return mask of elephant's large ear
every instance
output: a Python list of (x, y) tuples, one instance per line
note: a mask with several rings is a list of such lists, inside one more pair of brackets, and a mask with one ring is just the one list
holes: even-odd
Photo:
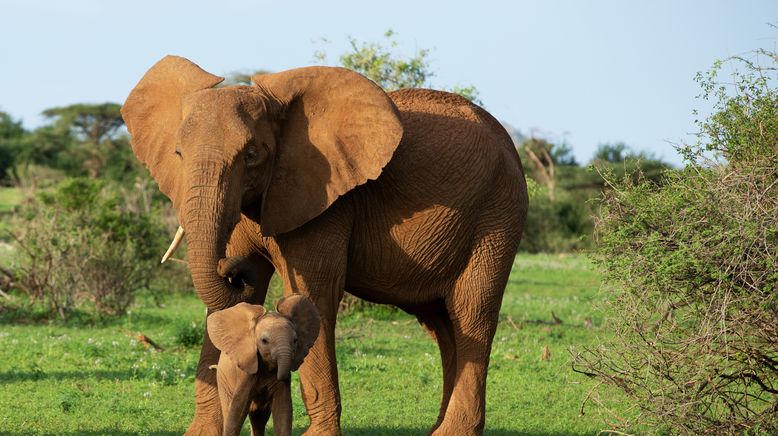
[(346, 69), (330, 67), (306, 67), (273, 74), (260, 75), (252, 77), (254, 84), (281, 102), (281, 131), (276, 160), (271, 182), (264, 196), (261, 215), (262, 232), (266, 235), (273, 235), (290, 231), (321, 214), (341, 195), (371, 179), (376, 179), (393, 154), (401, 139), (403, 131), (396, 107), (383, 90), (365, 77)]
[(294, 325), (297, 336), (297, 346), (291, 368), (293, 371), (299, 368), (319, 334), (320, 318), (318, 311), (314, 304), (306, 297), (302, 295), (297, 294), (281, 299), (277, 304), (277, 311), (291, 320)]
[(167, 56), (151, 67), (129, 95), (121, 110), (122, 116), (131, 135), (131, 144), (134, 153), (148, 168), (152, 176), (157, 182), (161, 191), (172, 200), (176, 208), (180, 207), (182, 184), (178, 180), (182, 172), (180, 159), (176, 155), (176, 135), (182, 119), (181, 98), (196, 91), (215, 86), (225, 79), (206, 72), (187, 59), (175, 56)]
[(257, 346), (254, 329), (260, 317), (265, 314), (265, 310), (262, 306), (245, 303), (240, 303), (235, 306), (212, 313), (207, 319), (207, 329), (210, 339), (217, 348), (228, 355), (242, 370), (250, 374), (255, 374), (258, 370)]

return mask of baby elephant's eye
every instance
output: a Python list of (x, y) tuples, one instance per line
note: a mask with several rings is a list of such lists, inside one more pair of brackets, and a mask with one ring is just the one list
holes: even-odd
[(268, 344), (269, 342), (267, 338), (262, 338), (261, 340), (263, 344)]

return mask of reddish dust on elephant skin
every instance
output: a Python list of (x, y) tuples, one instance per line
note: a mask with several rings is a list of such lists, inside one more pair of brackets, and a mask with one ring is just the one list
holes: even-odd
[[(275, 272), (283, 279), (285, 295), (302, 294), (310, 297), (320, 316), (320, 331), (300, 371), (303, 400), (311, 420), (310, 434), (339, 434), (341, 409), (335, 353), (334, 332), (338, 303), (345, 290), (369, 301), (392, 304), (416, 316), (440, 347), (444, 381), (439, 416), (431, 430), (436, 434), (482, 434), (485, 422), (485, 389), (489, 354), (505, 285), (522, 232), (528, 204), (526, 186), (519, 158), (507, 133), (488, 112), (457, 95), (431, 90), (402, 90), (387, 94), (361, 75), (341, 68), (308, 67), (254, 77), (254, 86), (212, 88), (220, 80), (183, 58), (167, 57), (151, 68), (127, 99), (123, 113), (132, 137), (133, 149), (177, 207), (189, 244), (189, 263), (197, 293), (213, 311), (244, 301), (263, 303), (271, 275)], [(196, 379), (196, 413), (189, 433), (219, 431), (222, 422), (215, 377), (208, 367), (219, 361), (219, 351), (206, 336)]]

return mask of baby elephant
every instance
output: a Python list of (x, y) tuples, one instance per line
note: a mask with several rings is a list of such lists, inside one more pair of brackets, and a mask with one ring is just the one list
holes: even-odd
[(221, 404), (225, 435), (238, 435), (247, 415), (250, 419), (253, 435), (263, 435), (266, 424), (272, 412), (275, 435), (290, 435), (292, 425), (292, 407), (290, 387), (290, 372), (298, 369), (318, 335), (320, 319), (314, 304), (307, 298), (301, 295), (294, 295), (280, 300), (277, 305), (277, 312), (266, 312), (262, 306), (243, 303), (211, 314), (207, 320), (207, 330), (212, 341), (221, 353), (217, 366), (217, 385)]

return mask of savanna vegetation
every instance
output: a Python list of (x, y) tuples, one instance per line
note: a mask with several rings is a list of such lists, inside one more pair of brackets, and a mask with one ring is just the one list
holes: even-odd
[[(717, 77), (725, 62), (698, 77), (705, 96), (716, 104), (713, 115), (699, 118), (700, 142), (682, 146), (687, 165), (677, 170), (653, 156), (622, 143), (602, 144), (586, 164), (577, 161), (565, 140), (522, 133), (506, 124), (522, 159), (530, 187), (530, 207), (527, 226), (506, 293), (492, 353), (488, 383), (487, 431), (494, 433), (594, 433), (599, 431), (738, 432), (778, 432), (778, 261), (775, 248), (778, 244), (778, 114), (774, 70), (751, 59), (736, 59), (741, 67), (733, 85), (723, 85)], [(193, 379), (203, 331), (203, 305), (194, 295), (184, 262), (157, 263), (177, 224), (167, 200), (132, 154), (117, 103), (83, 104), (46, 109), (46, 124), (29, 131), (9, 113), (0, 112), (0, 381), (0, 404), (15, 406), (0, 416), (0, 433), (183, 433), (193, 413)], [(337, 329), (344, 431), (350, 434), (422, 433), (437, 415), (441, 379), (437, 349), (412, 318), (390, 308), (368, 304), (346, 296)], [(411, 86), (447, 88), (487, 107), (473, 85), (442, 86), (435, 82), (428, 49), (400, 56), (391, 31), (382, 43), (350, 41), (351, 49), (335, 62), (364, 74), (388, 90)], [(294, 425), (297, 433), (306, 426), (305, 412), (297, 394)], [(249, 72), (226, 73), (230, 84), (247, 82)], [(314, 59), (326, 64), (328, 54), (319, 50)], [(774, 53), (761, 52), (760, 61), (775, 59)], [(280, 292), (275, 282), (269, 305)]]
[[(748, 432), (774, 434), (778, 431), (778, 100), (776, 53), (759, 51), (751, 59), (737, 58), (715, 64), (709, 74), (697, 76), (705, 97), (714, 103), (714, 114), (699, 121), (699, 141), (682, 148), (688, 163), (682, 171), (664, 173), (661, 186), (644, 179), (606, 175), (612, 189), (606, 191), (595, 226), (596, 260), (603, 273), (609, 295), (611, 326), (617, 334), (611, 340), (576, 355), (577, 370), (627, 394), (640, 412), (623, 424), (628, 426), (640, 422), (688, 434)], [(725, 81), (718, 77), (725, 65), (734, 69)]]

